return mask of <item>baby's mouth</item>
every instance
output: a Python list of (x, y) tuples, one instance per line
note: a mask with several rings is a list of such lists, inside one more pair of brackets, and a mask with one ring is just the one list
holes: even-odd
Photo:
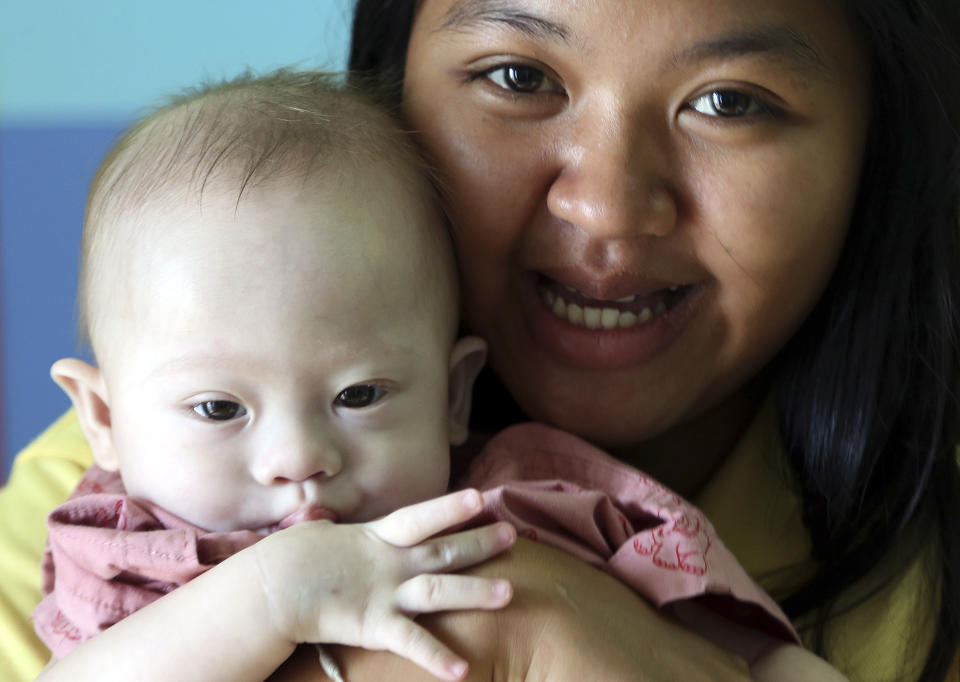
[(319, 505), (309, 505), (296, 510), (269, 528), (269, 532), (275, 532), (306, 521), (327, 520), (337, 522), (338, 515), (334, 511)]
[(628, 329), (649, 323), (661, 317), (674, 307), (691, 290), (691, 285), (676, 285), (644, 295), (630, 295), (613, 300), (602, 300), (591, 297), (578, 290), (540, 276), (537, 287), (541, 300), (554, 316), (578, 327), (594, 330)]

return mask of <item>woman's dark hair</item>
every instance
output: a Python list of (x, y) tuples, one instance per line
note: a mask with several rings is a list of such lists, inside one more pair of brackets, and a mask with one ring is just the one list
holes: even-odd
[[(858, 200), (839, 264), (820, 302), (772, 366), (781, 428), (820, 570), (814, 578), (781, 603), (791, 617), (812, 616), (817, 647), (824, 656), (823, 622), (848, 606), (838, 596), (876, 569), (889, 580), (918, 556), (931, 555), (930, 593), (938, 616), (934, 642), (920, 680), (941, 681), (960, 644), (960, 482), (955, 450), (960, 438), (960, 141), (960, 3), (955, 0), (841, 0), (869, 53), (873, 80), (870, 129)], [(357, 0), (349, 67), (375, 81), (398, 109), (408, 41), (417, 0)]]
[(408, 44), (418, 0), (357, 0), (355, 5), (348, 65), (351, 78), (361, 81), (385, 100), (384, 104), (395, 111), (399, 111)]
[(840, 593), (884, 561), (899, 557), (900, 568), (932, 548), (938, 565), (930, 566), (930, 595), (939, 602), (935, 641), (920, 679), (941, 681), (960, 644), (960, 491), (956, 447), (960, 439), (960, 349), (960, 275), (960, 4), (955, 0), (848, 0), (845, 4), (870, 53), (873, 78), (870, 128), (859, 196), (845, 246), (827, 290), (802, 329), (780, 355), (777, 383), (781, 429), (804, 503), (805, 518), (821, 568), (816, 578), (782, 604), (791, 617), (816, 610), (827, 618)]

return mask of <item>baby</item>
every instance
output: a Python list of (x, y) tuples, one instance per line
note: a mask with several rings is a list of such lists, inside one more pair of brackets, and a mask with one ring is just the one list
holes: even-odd
[(474, 336), (457, 340), (456, 272), (442, 214), (420, 158), (387, 114), (319, 74), (280, 72), (257, 79), (247, 77), (185, 96), (141, 122), (117, 143), (94, 178), (85, 220), (79, 309), (98, 366), (67, 358), (54, 363), (51, 374), (73, 401), (96, 459), (76, 497), (51, 515), (45, 592), (51, 592), (35, 613), (37, 629), (59, 660), (45, 674), (76, 680), (115, 672), (129, 679), (264, 679), (302, 642), (334, 642), (395, 651), (447, 680), (464, 677), (467, 663), (414, 623), (410, 614), (446, 609), (500, 608), (511, 599), (506, 581), (443, 575), (486, 559), (510, 546), (516, 534), (506, 522), (432, 540), (428, 538), (479, 513), (482, 500), (475, 490), (440, 497), (449, 487), (449, 447), (466, 439), (472, 381), (483, 363), (486, 345)]
[[(428, 173), (404, 134), (386, 113), (320, 74), (280, 72), (260, 78), (248, 77), (188, 94), (133, 127), (106, 158), (91, 188), (85, 224), (80, 299), (81, 320), (98, 366), (72, 358), (56, 362), (51, 373), (72, 399), (96, 460), (70, 501), (52, 513), (43, 600), (35, 614), (37, 630), (57, 658), (43, 675), (74, 680), (111, 673), (129, 679), (261, 680), (270, 675), (302, 642), (338, 643), (396, 652), (439, 678), (461, 679), (468, 664), (411, 619), (411, 614), (460, 609), (498, 609), (511, 601), (511, 585), (499, 579), (445, 574), (483, 562), (513, 544), (517, 533), (552, 545), (612, 574), (689, 626), (746, 658), (759, 679), (783, 679), (802, 652), (796, 634), (776, 604), (746, 575), (699, 511), (655, 482), (569, 434), (539, 424), (518, 425), (493, 438), (476, 458), (464, 483), (478, 487), (442, 497), (450, 483), (449, 446), (465, 442), (472, 384), (484, 360), (485, 344), (475, 337), (457, 338), (456, 274), (443, 218)], [(440, 536), (469, 522), (491, 525)]]

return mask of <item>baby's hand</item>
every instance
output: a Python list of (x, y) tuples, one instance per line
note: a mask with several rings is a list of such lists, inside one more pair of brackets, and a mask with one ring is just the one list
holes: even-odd
[(305, 522), (273, 534), (246, 551), (253, 556), (275, 631), (290, 642), (340, 643), (370, 649), (386, 649), (408, 659), (445, 680), (463, 679), (468, 664), (412, 619), (412, 614), (462, 609), (496, 609), (507, 605), (513, 594), (508, 581), (442, 573), (477, 565), (511, 546), (517, 537), (511, 525), (500, 523), (431, 539), (433, 535), (472, 518), (481, 510), (481, 498), (475, 490), (466, 490), (403, 508), (379, 520), (361, 524), (336, 524), (326, 521)]

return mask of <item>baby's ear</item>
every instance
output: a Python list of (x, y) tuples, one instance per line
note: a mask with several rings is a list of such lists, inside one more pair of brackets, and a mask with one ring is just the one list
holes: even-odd
[(90, 445), (97, 463), (102, 468), (109, 471), (116, 471), (119, 465), (112, 443), (111, 414), (101, 371), (97, 368), (81, 360), (73, 358), (67, 358), (56, 361), (51, 368), (51, 377), (67, 394), (75, 407), (81, 427)]
[(469, 434), (469, 420), (473, 385), (486, 360), (487, 348), (485, 341), (476, 336), (467, 336), (458, 340), (451, 351), (449, 381), (449, 422), (450, 442), (454, 445), (459, 445), (466, 441)]

